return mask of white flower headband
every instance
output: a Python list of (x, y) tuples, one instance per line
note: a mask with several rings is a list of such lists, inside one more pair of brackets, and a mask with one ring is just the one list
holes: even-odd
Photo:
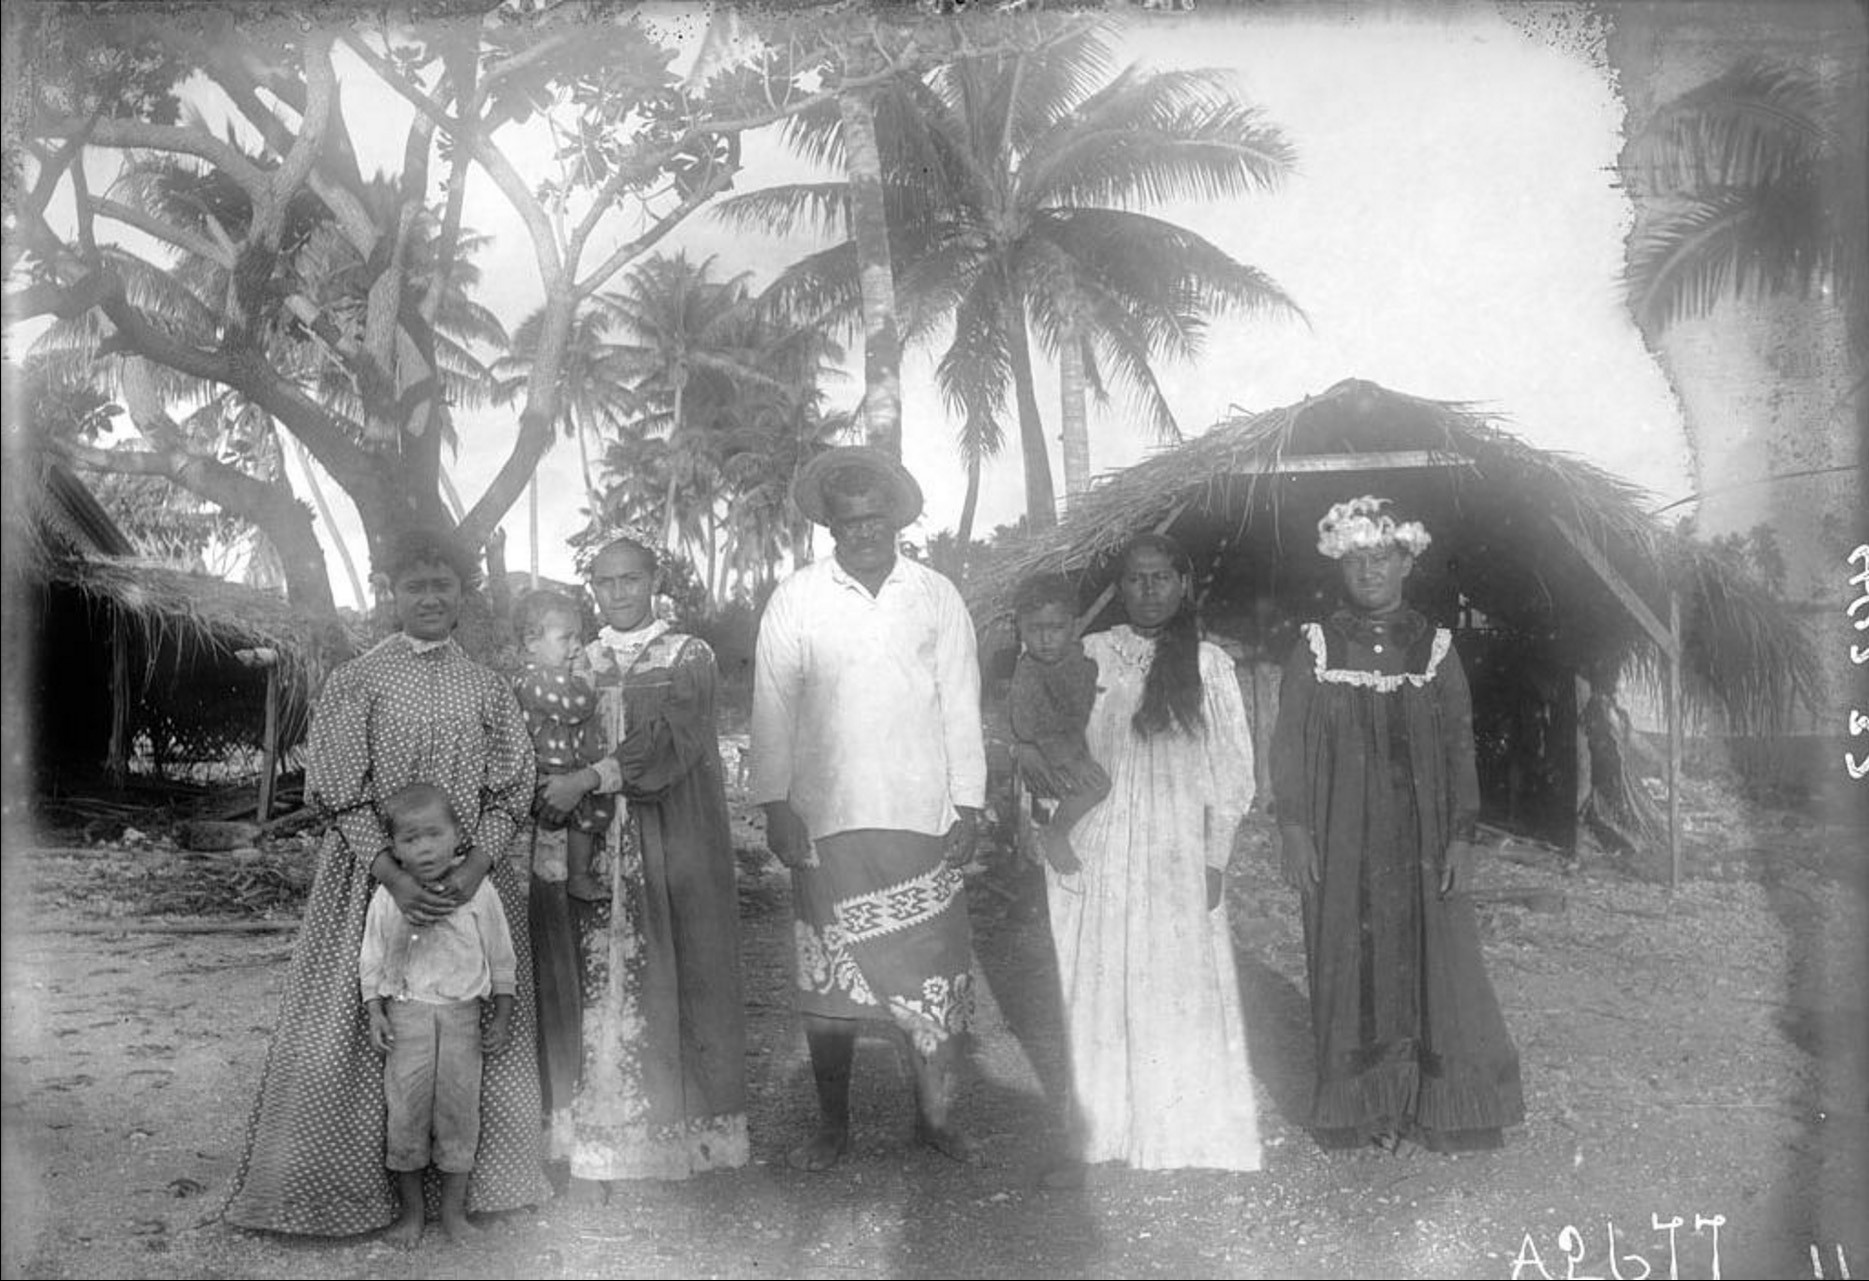
[(643, 549), (654, 561), (659, 570), (666, 555), (659, 532), (642, 523), (636, 522), (613, 523), (605, 521), (572, 537), (569, 541), (574, 549), (574, 566), (579, 575), (588, 577), (591, 566), (601, 552), (618, 541), (628, 541)]
[(1417, 557), (1431, 544), (1431, 536), (1419, 521), (1410, 521), (1399, 524), (1381, 510), (1390, 501), (1372, 496), (1365, 496), (1334, 505), (1318, 523), (1319, 538), (1318, 549), (1327, 558), (1339, 559), (1353, 550), (1371, 550), (1391, 545), (1397, 545)]

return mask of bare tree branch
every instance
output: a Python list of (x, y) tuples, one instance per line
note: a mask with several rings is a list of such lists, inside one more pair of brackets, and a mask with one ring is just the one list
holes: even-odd
[(347, 45), (387, 84), (464, 147), (483, 168), (519, 214), (532, 239), (542, 277), (546, 282), (558, 279), (562, 272), (559, 246), (548, 217), (521, 176), (501, 150), (489, 144), (477, 129), (468, 129), (407, 82), (386, 59), (370, 48), (356, 32), (346, 31), (341, 34)]
[(306, 84), (306, 104), (297, 136), (271, 178), (271, 216), (267, 221), (267, 235), (273, 234), (292, 194), (307, 180), (323, 148), (335, 95), (335, 74), (330, 55), (333, 36), (321, 30), (306, 41), (303, 56)]
[(69, 118), (46, 123), (37, 130), (41, 136), (64, 138), (85, 137), (90, 144), (116, 149), (144, 149), (193, 155), (223, 170), (257, 201), (264, 200), (268, 192), (268, 174), (235, 147), (211, 135), (204, 129), (185, 126), (163, 126), (138, 121), (117, 119), (77, 120)]
[(723, 171), (693, 191), (642, 235), (618, 248), (596, 269), (575, 287), (577, 295), (581, 300), (596, 292), (618, 271), (663, 238), (694, 210), (730, 185), (733, 174)]
[(235, 267), (235, 254), (231, 242), (227, 241), (223, 230), (219, 240), (207, 238), (148, 213), (106, 198), (94, 198), (89, 203), (94, 214), (125, 224), (230, 271)]

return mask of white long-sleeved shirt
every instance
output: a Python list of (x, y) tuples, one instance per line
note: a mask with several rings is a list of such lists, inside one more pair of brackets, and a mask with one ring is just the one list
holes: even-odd
[(886, 829), (943, 835), (957, 817), (956, 806), (983, 807), (986, 773), (979, 704), (979, 673), (973, 624), (956, 588), (942, 574), (900, 557), (874, 596), (832, 557), (801, 568), (777, 588), (768, 604), (758, 635), (751, 742), (750, 793), (755, 803), (788, 800), (814, 839), (856, 829)]
[(472, 898), (443, 919), (419, 928), (408, 921), (385, 886), (376, 887), (367, 914), (359, 956), (361, 995), (366, 1002), (377, 997), (435, 1003), (453, 1003), (515, 993), (516, 955), (505, 913), (493, 886), (484, 879)]

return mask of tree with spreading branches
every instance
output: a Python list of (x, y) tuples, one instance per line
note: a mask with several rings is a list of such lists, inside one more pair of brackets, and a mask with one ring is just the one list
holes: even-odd
[[(411, 522), (450, 524), (440, 450), (453, 421), (436, 321), (437, 290), (462, 264), (463, 209), (469, 183), (489, 183), (524, 224), (544, 302), (517, 424), (462, 446), (504, 453), (494, 480), (458, 519), (465, 542), (484, 544), (527, 483), (559, 425), (563, 364), (581, 306), (733, 181), (743, 134), (863, 87), (863, 77), (812, 48), (780, 44), (703, 77), (675, 77), (668, 49), (630, 4), (420, 6), (311, 28), (223, 6), (147, 13), (133, 9), (15, 4), (6, 9), (7, 39), (34, 52), (7, 96), (6, 270), (8, 327), (39, 317), (93, 318), (100, 338), (93, 357), (122, 367), (115, 376), (148, 447), (85, 456), (85, 465), (164, 476), (263, 528), (281, 550), (294, 600), (329, 609), (330, 591), (309, 513), (285, 491), (202, 450), (172, 422), (161, 384), (174, 375), (235, 390), (297, 440), (358, 509), (373, 551)], [(133, 208), (113, 191), (92, 192), (93, 177), (131, 157), (162, 156), (197, 174), (215, 174), (234, 195), (231, 220), (217, 212), (203, 230)], [(391, 200), (370, 201), (342, 107), (360, 73), (410, 107), (402, 168), (387, 177)], [(306, 203), (317, 205), (359, 264), (341, 309), (303, 287), (293, 226)], [(142, 284), (167, 274), (180, 253), (218, 264), (230, 285), (224, 296), (195, 298), (200, 323), (179, 328), (143, 307)], [(318, 347), (322, 369), (280, 368), (269, 341), (282, 330)], [(436, 227), (433, 261), (417, 275), (415, 247), (427, 226)], [(355, 390), (352, 403), (328, 403), (319, 392), (335, 376)], [(520, 167), (547, 140), (550, 173)], [(210, 100), (225, 119), (213, 123), (191, 104)]]

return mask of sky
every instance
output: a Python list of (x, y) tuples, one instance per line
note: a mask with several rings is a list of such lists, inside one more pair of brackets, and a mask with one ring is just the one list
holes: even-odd
[[(1184, 434), (1197, 436), (1236, 407), (1254, 410), (1292, 403), (1351, 376), (1415, 395), (1482, 403), (1535, 445), (1577, 453), (1670, 501), (1689, 493), (1688, 460), (1679, 407), (1623, 306), (1617, 281), (1631, 208), (1613, 182), (1623, 111), (1586, 26), (1564, 5), (1407, 1), (1364, 7), (1321, 3), (1271, 11), (1130, 12), (1118, 56), (1152, 67), (1220, 67), (1296, 148), (1297, 173), (1277, 190), (1232, 202), (1150, 207), (1271, 275), (1304, 310), (1309, 320), (1219, 320), (1199, 360), (1158, 370)], [(928, 495), (923, 521), (906, 536), (918, 540), (957, 523), (964, 487), (954, 432), (931, 382), (935, 352), (911, 350), (903, 362), (904, 459)], [(481, 261), (486, 301), (512, 328), (541, 300), (531, 245), (515, 215), (478, 172), (469, 188), (468, 224), (494, 238)], [(715, 258), (720, 275), (751, 271), (757, 287), (813, 245), (732, 231), (706, 213), (690, 218), (661, 247)], [(539, 571), (554, 578), (572, 576), (566, 538), (584, 524), (576, 444), (560, 438), (541, 464)], [(451, 470), (467, 504), (481, 493), (511, 448), (511, 409), (459, 414), (463, 450)], [(407, 110), (392, 96), (345, 89), (364, 168), (397, 166)], [(1014, 432), (1007, 450), (984, 474), (976, 534), (1017, 518), (1023, 509), (1023, 479)], [(1158, 446), (1111, 408), (1091, 410), (1093, 474), (1121, 468)], [(737, 191), (812, 176), (767, 131), (747, 138)], [(1041, 361), (1038, 394), (1052, 446), (1053, 481), (1062, 492), (1055, 373)], [(525, 499), (506, 517), (508, 568), (532, 562)], [(850, 408), (861, 394), (860, 339), (851, 343), (849, 378), (829, 389), (837, 407)], [(326, 550), (339, 603), (353, 603), (336, 557)], [(346, 502), (338, 520), (361, 549), (360, 528)], [(699, 7), (671, 5), (675, 18), (696, 18)], [(676, 21), (671, 30), (697, 32), (700, 22)]]

